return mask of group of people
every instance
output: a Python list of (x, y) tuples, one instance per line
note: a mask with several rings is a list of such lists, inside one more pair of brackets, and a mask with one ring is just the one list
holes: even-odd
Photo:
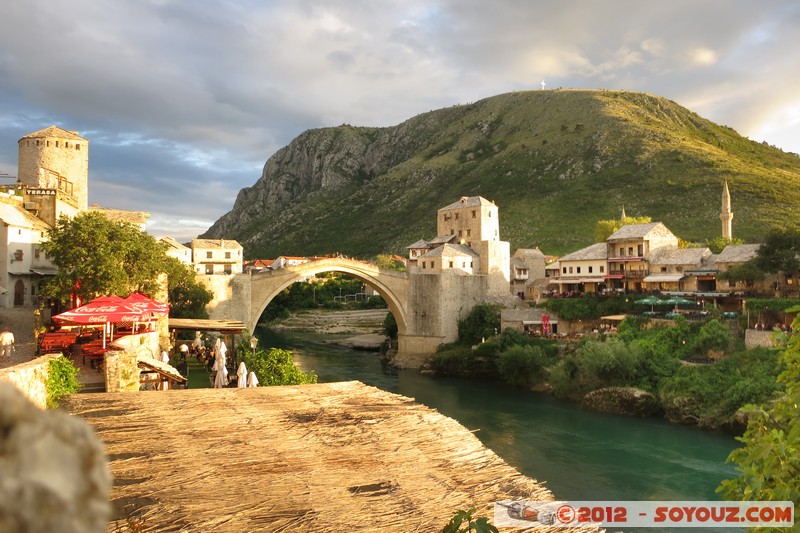
[(785, 332), (789, 332), (791, 328), (788, 324), (778, 323), (770, 327), (763, 323), (756, 323), (753, 328), (759, 331), (771, 331), (776, 328), (780, 330)]

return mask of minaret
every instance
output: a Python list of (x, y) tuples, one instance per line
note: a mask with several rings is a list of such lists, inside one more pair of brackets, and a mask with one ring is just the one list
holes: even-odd
[(722, 203), (720, 217), (722, 224), (722, 237), (725, 239), (732, 239), (732, 224), (733, 214), (731, 211), (731, 199), (727, 181), (725, 181), (722, 196)]
[(626, 219), (626, 215), (624, 207), (624, 204), (622, 207), (620, 221), (624, 221)]

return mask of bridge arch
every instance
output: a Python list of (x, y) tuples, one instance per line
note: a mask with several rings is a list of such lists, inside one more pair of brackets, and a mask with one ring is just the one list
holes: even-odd
[(376, 290), (386, 302), (397, 323), (399, 335), (405, 335), (407, 330), (407, 293), (408, 279), (405, 273), (383, 270), (373, 264), (349, 259), (332, 258), (314, 261), (263, 273), (251, 274), (251, 313), (247, 326), (253, 332), (262, 314), (271, 301), (283, 290), (294, 283), (304, 281), (323, 272), (338, 272), (350, 275)]

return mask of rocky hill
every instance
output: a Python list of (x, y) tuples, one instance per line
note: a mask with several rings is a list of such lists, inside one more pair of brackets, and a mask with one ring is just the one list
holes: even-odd
[(682, 239), (701, 242), (720, 235), (719, 213), (722, 182), (727, 179), (732, 193), (734, 236), (756, 243), (771, 227), (800, 228), (800, 156), (748, 140), (729, 127), (717, 125), (668, 100), (647, 94), (617, 91), (549, 90), (510, 93), (419, 115), (396, 126), (384, 128), (342, 126), (306, 131), (268, 160), (258, 182), (240, 192), (232, 210), (217, 221), (202, 237), (235, 239), (244, 245), (247, 258), (339, 252), (358, 257), (384, 252), (404, 253), (406, 244), (436, 235), (436, 210), (466, 195), (480, 195), (496, 202), (500, 209), (501, 239), (511, 241), (512, 248), (538, 246), (546, 253), (561, 254), (592, 243), (595, 221), (618, 217), (623, 204), (628, 216), (649, 216), (664, 223)]

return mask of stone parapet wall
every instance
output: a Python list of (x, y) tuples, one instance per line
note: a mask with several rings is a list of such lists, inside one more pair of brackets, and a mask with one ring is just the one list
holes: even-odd
[(159, 332), (149, 332), (141, 334), (126, 336), (112, 343), (106, 354), (104, 362), (104, 370), (107, 392), (138, 391), (140, 386), (138, 362), (139, 356), (148, 359), (160, 360), (159, 353)]
[(745, 331), (745, 347), (748, 349), (752, 349), (758, 347), (763, 347), (770, 348), (776, 346), (776, 341), (772, 338), (775, 332), (771, 331), (766, 331), (751, 329)]
[(0, 370), (0, 382), (4, 381), (12, 384), (17, 388), (38, 407), (42, 409), (46, 409), (47, 397), (46, 384), (49, 373), (49, 364), (50, 360), (63, 356), (60, 354), (49, 354), (37, 358), (31, 361), (6, 368)]

